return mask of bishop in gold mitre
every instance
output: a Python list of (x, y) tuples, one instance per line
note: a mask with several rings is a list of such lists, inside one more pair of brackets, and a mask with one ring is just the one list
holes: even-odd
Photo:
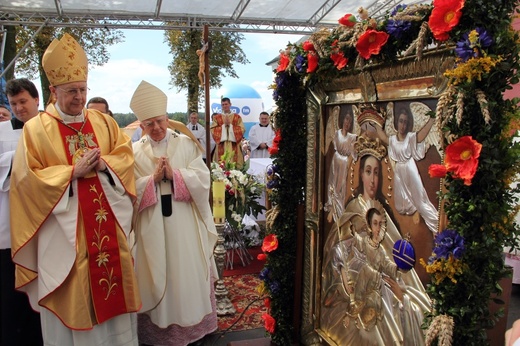
[(96, 110), (86, 110), (88, 61), (84, 50), (72, 36), (66, 34), (60, 39), (54, 39), (44, 54), (42, 64), (50, 83), (50, 90), (54, 99), (43, 112), (25, 124), (13, 164), (11, 192), (12, 255), (16, 268), (16, 288), (28, 294), (32, 307), (41, 313), (43, 339), (46, 345), (138, 345), (135, 313), (141, 305), (128, 239), (131, 229), (132, 211), (135, 198), (134, 161), (129, 138), (121, 131), (113, 118)]

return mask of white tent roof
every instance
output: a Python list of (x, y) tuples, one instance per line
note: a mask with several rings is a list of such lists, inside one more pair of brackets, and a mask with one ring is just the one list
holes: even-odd
[[(124, 28), (174, 29), (207, 25), (212, 30), (228, 30), (246, 32), (262, 32), (308, 34), (313, 32), (317, 27), (338, 25), (337, 20), (347, 13), (357, 14), (357, 9), (361, 6), (367, 8), (372, 17), (380, 17), (400, 3), (423, 3), (431, 1), (409, 0), (223, 0), (218, 1), (206, 0), (34, 0), (0, 0), (0, 23), (7, 25), (11, 24), (33, 26), (42, 26), (42, 21), (51, 26), (72, 26)], [(220, 26), (225, 24), (229, 25), (224, 29)]]

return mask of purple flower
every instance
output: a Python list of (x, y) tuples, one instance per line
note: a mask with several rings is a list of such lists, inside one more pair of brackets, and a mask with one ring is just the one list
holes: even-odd
[(278, 90), (280, 90), (284, 88), (286, 83), (287, 78), (287, 74), (284, 72), (280, 72), (282, 73), (277, 73), (275, 78), (276, 88), (273, 92), (273, 99), (274, 101), (278, 101), (280, 97)]
[(266, 185), (267, 188), (270, 189), (277, 188), (279, 184), (278, 179), (272, 179), (274, 180), (269, 180)]
[(398, 12), (402, 12), (407, 6), (406, 4), (399, 4), (401, 5), (397, 5), (391, 13), (391, 15), (392, 17), (396, 15)]
[(297, 72), (301, 73), (305, 71), (305, 66), (304, 68), (305, 61), (305, 57), (301, 55), (297, 55), (295, 58), (295, 65)]
[[(386, 26), (387, 33), (391, 35), (397, 39), (401, 38), (404, 33), (411, 28), (411, 23), (407, 21), (399, 20), (389, 19)], [(401, 12), (408, 6), (404, 4), (400, 4), (395, 7), (391, 13), (389, 17), (393, 17), (399, 12)]]
[(392, 20), (388, 20), (386, 27), (387, 33), (388, 33), (397, 39), (401, 38), (405, 32), (409, 30), (411, 26), (411, 23), (406, 21), (400, 20), (394, 20), (390, 19)]
[(486, 30), (482, 28), (477, 28), (470, 32), (465, 33), (460, 41), (456, 43), (455, 51), (457, 55), (461, 60), (466, 61), (474, 57), (478, 57), (482, 55), (482, 49), (490, 47), (494, 41), (490, 34)]
[(269, 278), (269, 269), (266, 267), (264, 267), (259, 274), (259, 278), (263, 281), (267, 282)]
[(270, 164), (272, 165), (269, 165), (266, 171), (266, 172), (268, 176), (272, 176), (275, 172), (276, 174), (278, 170), (278, 167), (274, 164)]
[(279, 282), (275, 281), (274, 281), (270, 283), (269, 286), (271, 293), (275, 294), (280, 290), (280, 286)]
[(434, 241), (434, 245), (433, 252), (434, 256), (430, 257), (429, 262), (432, 263), (437, 259), (448, 259), (451, 253), (455, 259), (460, 259), (463, 254), (465, 249), (464, 242), (464, 238), (455, 231), (453, 230), (447, 229), (437, 235)]

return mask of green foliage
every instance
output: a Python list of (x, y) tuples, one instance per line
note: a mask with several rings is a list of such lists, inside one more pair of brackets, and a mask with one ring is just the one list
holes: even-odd
[[(168, 67), (171, 74), (170, 84), (181, 90), (188, 90), (188, 111), (197, 111), (202, 94), (203, 88), (200, 84), (198, 75), (199, 67), (199, 57), (196, 51), (202, 48), (202, 43), (203, 35), (201, 26), (200, 30), (195, 29), (179, 30), (173, 30), (165, 32), (165, 40), (169, 45), (173, 60)], [(241, 33), (222, 31), (210, 31), (209, 38), (212, 47), (209, 54), (210, 72), (210, 76), (209, 80), (211, 88), (217, 88), (221, 87), (222, 78), (227, 75), (237, 79), (238, 77), (233, 67), (233, 63), (247, 64), (249, 62), (240, 46), (243, 36)]]
[[(449, 279), (432, 282), (426, 288), (433, 302), (433, 310), (425, 319), (426, 328), (437, 315), (448, 315), (454, 319), (453, 345), (487, 345), (486, 330), (493, 327), (504, 310), (492, 314), (489, 309), (492, 296), (496, 296), (495, 301), (500, 303), (502, 290), (498, 282), (507, 275), (502, 258), (503, 246), (519, 248), (520, 229), (513, 219), (517, 210), (519, 188), (511, 187), (519, 170), (520, 146), (513, 142), (513, 134), (520, 124), (520, 112), (517, 105), (519, 100), (504, 100), (502, 94), (519, 80), (520, 36), (511, 29), (511, 20), (519, 3), (515, 0), (494, 1), (482, 0), (466, 0), (460, 21), (450, 32), (447, 42), (435, 42), (429, 30), (422, 38), (426, 44), (434, 43), (444, 48), (454, 47), (467, 34), (478, 27), (486, 30), (494, 40), (482, 55), (501, 61), (480, 79), (460, 77), (457, 84), (450, 80), (455, 95), (464, 95), (463, 103), (457, 103), (457, 97), (448, 98), (446, 110), (462, 106), (462, 119), (446, 117), (443, 131), (453, 137), (443, 139), (444, 148), (454, 139), (469, 135), (482, 145), (477, 171), (469, 186), (449, 175), (445, 178), (445, 191), (440, 193), (449, 227), (463, 236), (466, 249), (461, 259), (466, 269), (456, 276), (456, 283)], [(279, 153), (274, 158), (282, 179), (272, 201), (279, 209), (280, 215), (276, 218), (273, 230), (280, 240), (279, 250), (269, 255), (266, 268), (270, 270), (270, 280), (279, 280), (281, 286), (277, 291), (270, 289), (272, 313), (277, 322), (272, 338), (279, 345), (290, 344), (291, 303), (285, 298), (293, 293), (294, 283), (287, 279), (287, 272), (294, 266), (295, 216), (295, 201), (302, 197), (305, 148), (303, 129), (294, 127), (304, 124), (305, 89), (316, 83), (327, 83), (333, 78), (355, 74), (381, 63), (390, 64), (406, 51), (419, 35), (421, 22), (414, 22), (400, 40), (390, 36), (386, 45), (382, 47), (380, 54), (372, 56), (359, 65), (354, 62), (359, 60), (351, 40), (353, 32), (340, 27), (330, 30), (327, 37), (321, 32), (311, 39), (320, 57), (317, 70), (311, 74), (307, 72), (307, 54), (300, 45), (289, 45), (284, 53), (290, 61), (286, 68), (277, 73), (274, 97), (278, 107), (275, 121), (282, 134)], [(345, 68), (338, 71), (330, 57), (338, 45), (349, 62)], [(432, 6), (426, 5), (416, 12), (424, 22), (429, 18)], [(393, 17), (389, 14), (377, 26), (378, 30), (385, 31), (387, 22)], [(462, 60), (457, 60), (457, 67), (464, 65)], [(485, 117), (485, 110), (489, 111), (489, 117)]]
[(306, 166), (306, 131), (307, 116), (305, 104), (305, 91), (298, 76), (282, 73), (277, 76), (277, 83), (281, 83), (284, 87), (279, 89), (276, 116), (276, 124), (281, 132), (281, 139), (278, 154), (272, 155), (276, 169), (280, 177), (279, 188), (272, 190), (271, 199), (274, 207), (279, 209), (280, 213), (274, 221), (272, 228), (267, 230), (267, 234), (275, 234), (279, 242), (278, 250), (269, 254), (265, 267), (269, 274), (268, 293), (272, 297), (271, 310), (271, 315), (277, 321), (275, 332), (272, 336), (273, 342), (278, 345), (291, 345), (293, 331), (290, 322), (293, 316), (294, 304), (293, 300), (287, 297), (294, 297), (297, 235), (297, 212), (298, 206), (304, 203), (305, 174)]

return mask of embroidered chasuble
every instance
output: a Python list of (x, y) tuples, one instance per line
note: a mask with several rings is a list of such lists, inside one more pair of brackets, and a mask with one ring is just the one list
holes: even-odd
[[(242, 119), (240, 115), (233, 113), (228, 114), (216, 114), (213, 121), (218, 125), (211, 128), (211, 133), (216, 143), (216, 147), (213, 156), (213, 161), (218, 162), (221, 160), (221, 156), (227, 151), (233, 152), (233, 161), (239, 169), (243, 166), (244, 159), (241, 147), (241, 142), (245, 133), (245, 127)], [(231, 124), (228, 126), (224, 125), (224, 117), (231, 117)]]
[[(136, 312), (141, 304), (127, 238), (131, 228), (131, 215), (135, 193), (132, 150), (129, 139), (111, 118), (95, 110), (84, 110), (85, 116), (77, 122), (63, 123), (54, 105), (49, 105), (46, 110), (26, 123), (13, 164), (11, 199), (12, 248), (13, 260), (16, 265), (16, 288), (28, 294), (33, 309), (39, 311), (40, 305), (52, 311), (68, 328), (85, 330), (123, 313)], [(93, 172), (84, 178), (72, 180), (73, 164), (85, 151), (96, 147), (101, 148), (101, 159), (106, 163), (109, 173)], [(28, 213), (32, 214), (30, 218), (24, 217)]]

